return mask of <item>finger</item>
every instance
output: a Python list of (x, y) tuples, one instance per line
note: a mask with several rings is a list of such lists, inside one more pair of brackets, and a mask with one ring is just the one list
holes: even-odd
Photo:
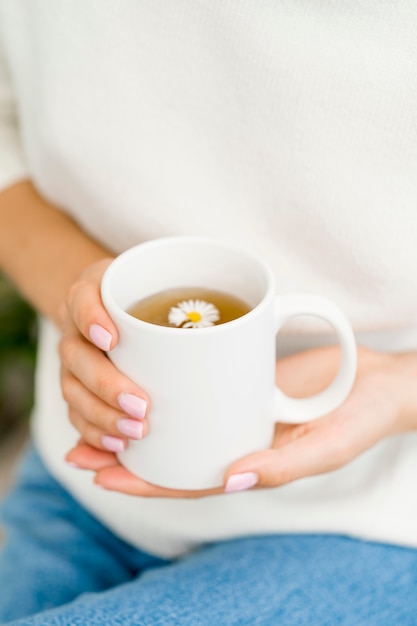
[[(93, 394), (87, 389), (73, 376), (68, 372), (62, 373), (62, 389), (64, 398), (68, 404), (71, 418), (72, 411), (85, 421), (78, 420), (77, 424), (73, 423), (79, 431), (81, 435), (85, 434), (84, 423), (96, 426), (101, 432), (104, 435), (124, 436), (134, 440), (140, 440), (149, 433), (149, 423), (147, 419), (140, 420), (128, 417), (118, 409), (114, 409), (109, 405)], [(92, 445), (96, 445), (94, 441), (88, 440)]]
[(98, 348), (104, 351), (108, 351), (116, 345), (118, 337), (117, 328), (107, 313), (103, 305), (101, 297), (100, 288), (102, 277), (104, 272), (113, 259), (111, 258), (106, 258), (89, 267), (77, 282), (72, 285), (68, 293), (67, 300), (67, 307), (71, 317), (74, 321), (77, 327), (84, 337), (95, 344)]
[[(71, 409), (69, 411), (69, 417), (71, 422), (74, 426), (82, 435), (84, 441), (98, 449), (103, 449), (115, 452), (121, 452), (127, 448), (128, 444), (128, 438), (119, 432), (115, 435), (109, 433), (100, 429), (86, 420), (75, 411)], [(122, 417), (121, 422), (132, 421)], [(135, 437), (135, 441), (140, 438)], [(141, 426), (140, 422), (138, 425)]]
[(340, 350), (339, 346), (326, 346), (323, 347), (306, 350), (301, 353), (298, 352), (282, 358), (277, 361), (276, 366), (276, 384), (288, 395), (294, 398), (300, 398), (310, 396), (320, 392), (328, 386), (335, 376), (338, 369), (340, 357)]
[(130, 495), (145, 497), (194, 499), (223, 493), (223, 487), (207, 490), (186, 490), (168, 489), (151, 484), (135, 476), (120, 465), (114, 465), (98, 470), (95, 479), (95, 483), (108, 490), (120, 492)]
[(74, 410), (70, 409), (69, 412), (69, 417), (71, 422), (74, 426), (82, 435), (84, 440), (89, 444), (98, 449), (107, 450), (114, 452), (121, 452), (127, 448), (128, 442), (127, 438), (120, 435), (113, 435), (109, 434), (87, 421)]
[(305, 477), (332, 471), (341, 467), (354, 457), (356, 453), (351, 446), (335, 433), (328, 432), (324, 435), (321, 428), (313, 429), (305, 435), (277, 449), (271, 449), (246, 456), (235, 463), (229, 469), (225, 478), (225, 491), (229, 493), (255, 487), (274, 487), (283, 485)]
[(109, 467), (113, 465), (118, 465), (118, 460), (113, 452), (99, 450), (87, 444), (81, 440), (74, 448), (67, 453), (65, 460), (70, 465), (83, 469), (97, 471), (105, 467)]
[(65, 458), (67, 463), (81, 469), (96, 471), (95, 483), (103, 488), (132, 495), (147, 497), (193, 498), (198, 498), (223, 493), (223, 487), (207, 490), (174, 490), (156, 486), (136, 477), (127, 470), (121, 466), (115, 454), (108, 452), (96, 449), (84, 443), (80, 443), (67, 454)]
[(92, 345), (83, 340), (77, 335), (66, 335), (59, 347), (61, 361), (64, 369), (69, 371), (75, 377), (96, 396), (111, 406), (118, 409), (132, 417), (143, 420), (149, 411), (150, 401), (148, 395), (132, 381), (121, 373), (104, 354), (99, 351)]

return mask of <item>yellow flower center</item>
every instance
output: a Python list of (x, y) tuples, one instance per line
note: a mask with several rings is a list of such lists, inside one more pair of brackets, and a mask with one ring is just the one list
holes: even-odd
[(201, 314), (195, 311), (192, 311), (187, 313), (187, 317), (191, 322), (196, 323), (200, 321), (201, 319)]

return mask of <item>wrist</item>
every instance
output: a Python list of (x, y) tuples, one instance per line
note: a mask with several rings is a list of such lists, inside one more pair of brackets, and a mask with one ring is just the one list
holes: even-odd
[(409, 353), (402, 353), (394, 356), (391, 362), (391, 368), (392, 378), (395, 382), (394, 390), (399, 406), (399, 431), (403, 432), (417, 430), (417, 352), (411, 352)]

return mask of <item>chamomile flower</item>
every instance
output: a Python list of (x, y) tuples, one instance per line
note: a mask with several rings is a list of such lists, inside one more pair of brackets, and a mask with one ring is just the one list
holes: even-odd
[(188, 300), (180, 302), (177, 306), (171, 308), (169, 314), (168, 319), (169, 323), (181, 328), (202, 328), (211, 326), (220, 319), (220, 315), (218, 309), (212, 304), (199, 299), (194, 300)]

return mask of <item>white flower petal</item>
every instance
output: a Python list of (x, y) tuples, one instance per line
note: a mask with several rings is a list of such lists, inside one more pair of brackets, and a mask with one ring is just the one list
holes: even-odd
[(170, 311), (169, 310), (168, 320), (170, 324), (173, 324), (177, 326), (180, 326), (188, 319), (185, 312), (179, 307), (172, 307)]
[[(220, 319), (220, 315), (218, 309), (212, 304), (199, 299), (193, 300), (191, 299), (180, 302), (176, 307), (172, 307), (169, 313), (168, 319), (169, 323), (186, 328), (202, 328), (211, 326)], [(194, 321), (189, 317), (192, 313), (197, 314), (201, 317), (198, 321)]]

